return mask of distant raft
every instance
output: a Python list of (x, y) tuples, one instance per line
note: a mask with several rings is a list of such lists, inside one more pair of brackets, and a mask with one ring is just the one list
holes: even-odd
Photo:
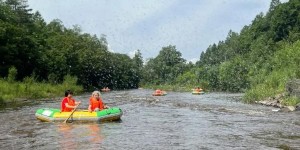
[(162, 92), (160, 93), (153, 93), (152, 96), (164, 96), (168, 94), (166, 92)]
[(103, 88), (102, 90), (101, 88), (101, 92), (109, 92), (111, 90), (107, 88)]
[(191, 93), (194, 95), (201, 95), (206, 93), (202, 91), (200, 91), (202, 92), (194, 91)]
[[(73, 114), (69, 120), (71, 121), (78, 122), (98, 122), (113, 121), (120, 120), (123, 113), (121, 109), (116, 107), (112, 107), (112, 108), (101, 110), (103, 111), (94, 112), (90, 112), (87, 110), (76, 110)], [(62, 122), (68, 118), (70, 116), (71, 112), (61, 112), (61, 110), (60, 109), (48, 108), (41, 108), (36, 111), (35, 115), (37, 119), (46, 122)]]

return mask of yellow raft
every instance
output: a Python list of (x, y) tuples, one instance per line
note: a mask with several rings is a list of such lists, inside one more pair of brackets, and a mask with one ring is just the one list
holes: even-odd
[[(74, 112), (69, 120), (72, 121), (79, 122), (77, 121), (84, 122), (96, 122), (111, 121), (120, 120), (120, 119), (122, 115), (123, 114), (121, 109), (116, 107), (112, 107), (112, 108), (101, 110), (103, 111), (94, 112), (90, 112), (87, 110), (77, 110)], [(43, 109), (38, 109), (35, 114), (36, 118), (39, 120), (47, 122), (62, 122), (68, 118), (70, 116), (71, 112), (61, 112), (60, 109), (48, 108), (41, 108)]]

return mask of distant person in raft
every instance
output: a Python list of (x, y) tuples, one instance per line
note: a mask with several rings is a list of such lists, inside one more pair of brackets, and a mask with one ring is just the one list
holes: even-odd
[(157, 94), (162, 94), (162, 90), (158, 89), (154, 92)]
[(89, 112), (96, 111), (101, 111), (101, 110), (109, 108), (108, 106), (104, 104), (101, 97), (101, 93), (99, 91), (95, 91), (92, 94), (91, 98), (90, 96), (90, 103), (88, 108)]
[(197, 92), (202, 92), (203, 88), (202, 90), (200, 87), (198, 87), (194, 90)]
[(67, 90), (66, 92), (65, 90), (65, 96), (62, 101), (61, 104), (61, 112), (70, 112), (75, 108), (81, 103), (80, 101), (76, 102), (73, 98), (73, 92), (71, 90)]

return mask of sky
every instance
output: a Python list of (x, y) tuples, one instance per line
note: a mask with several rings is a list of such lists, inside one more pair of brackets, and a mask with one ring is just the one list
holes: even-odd
[[(80, 26), (83, 33), (87, 33), (100, 37), (104, 33), (108, 42), (110, 51), (118, 53), (126, 54), (132, 57), (137, 50), (140, 50), (144, 59), (155, 58), (159, 53), (162, 48), (171, 45), (175, 45), (177, 50), (181, 52), (183, 58), (189, 61), (196, 62), (200, 57), (201, 52), (206, 50), (208, 46), (226, 39), (229, 30), (239, 33), (244, 26), (251, 24), (252, 20), (261, 12), (265, 13), (268, 11), (271, 0), (28, 0), (29, 8), (33, 9), (33, 12), (39, 11), (44, 19), (48, 23), (55, 19), (61, 20), (63, 25), (68, 28), (73, 28), (74, 24)], [(281, 2), (285, 2), (289, 0), (281, 0)]]

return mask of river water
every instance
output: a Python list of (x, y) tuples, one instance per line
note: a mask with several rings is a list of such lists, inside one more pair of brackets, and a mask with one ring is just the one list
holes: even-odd
[[(122, 120), (117, 122), (95, 123), (49, 123), (41, 122), (35, 118), (35, 111), (39, 108), (60, 108), (60, 100), (49, 100), (37, 102), (33, 105), (26, 104), (22, 107), (18, 108), (9, 108), (0, 111), (1, 122), (0, 131), (0, 150), (6, 149), (10, 150), (25, 149), (87, 149), (131, 149), (168, 149), (172, 150), (177, 149), (204, 149), (208, 150), (213, 149), (227, 150), (260, 149), (279, 149), (283, 147), (288, 147), (292, 149), (300, 149), (300, 112), (293, 112), (287, 113), (274, 111), (275, 108), (258, 105), (243, 104), (239, 100), (243, 94), (209, 93), (202, 95), (193, 95), (187, 92), (168, 92), (168, 95), (160, 97), (151, 96), (153, 90), (141, 90), (113, 91), (106, 93), (102, 93), (103, 100), (110, 106), (119, 107), (123, 110)], [(79, 108), (86, 109), (88, 106), (88, 102), (89, 94), (79, 95), (74, 98), (83, 102)]]

